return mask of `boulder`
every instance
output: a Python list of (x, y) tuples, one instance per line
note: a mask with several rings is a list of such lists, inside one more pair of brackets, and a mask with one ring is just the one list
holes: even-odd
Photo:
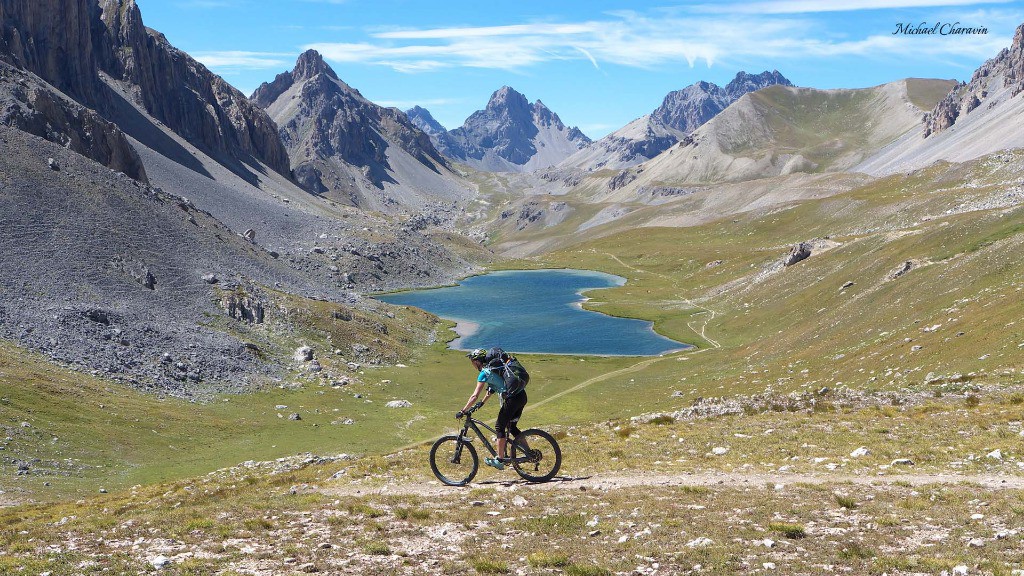
[(801, 242), (791, 248), (790, 252), (782, 263), (787, 267), (802, 261), (806, 259), (812, 255), (813, 246), (808, 242)]

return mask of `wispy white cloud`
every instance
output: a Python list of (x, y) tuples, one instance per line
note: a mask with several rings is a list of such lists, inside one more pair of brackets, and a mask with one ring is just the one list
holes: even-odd
[(596, 69), (600, 70), (600, 66), (598, 64), (597, 60), (586, 50), (577, 46), (576, 49), (585, 55), (590, 61), (594, 67)]
[(603, 63), (646, 69), (681, 63), (694, 67), (701, 64), (710, 67), (719, 62), (755, 58), (786, 58), (852, 56), (890, 58), (895, 54), (906, 53), (935, 58), (975, 58), (993, 55), (1010, 40), (995, 34), (958, 37), (954, 40), (893, 35), (891, 30), (871, 30), (857, 39), (847, 32), (829, 35), (812, 15), (799, 16), (799, 12), (824, 11), (820, 6), (846, 10), (866, 10), (878, 6), (943, 6), (962, 7), (977, 3), (970, 0), (845, 0), (829, 3), (814, 0), (780, 0), (750, 4), (713, 5), (729, 14), (699, 13), (710, 5), (660, 10), (645, 14), (634, 11), (606, 13), (601, 20), (564, 23), (517, 24), (496, 26), (374, 30), (366, 41), (338, 43), (325, 42), (307, 45), (334, 62), (375, 64), (410, 73), (458, 67), (520, 71), (552, 60), (586, 61), (600, 71)]
[(270, 53), (239, 51), (211, 51), (207, 52), (196, 52), (191, 55), (211, 69), (236, 69), (258, 70), (289, 67), (293, 62), (296, 55), (280, 53)]
[(564, 24), (525, 24), (498, 26), (445, 28), (420, 30), (410, 29), (379, 32), (373, 34), (375, 38), (390, 39), (456, 39), (480, 37), (509, 36), (561, 36), (599, 32), (602, 24), (596, 23)]

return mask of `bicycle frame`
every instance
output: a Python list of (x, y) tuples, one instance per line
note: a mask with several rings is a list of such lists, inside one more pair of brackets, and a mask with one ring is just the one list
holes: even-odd
[(479, 427), (482, 426), (490, 432), (496, 435), (496, 430), (483, 422), (475, 419), (467, 415), (465, 423), (460, 436), (463, 440), (468, 442), (472, 440), (467, 433), (471, 427), (475, 433), (492, 456), (497, 456), (497, 452)]
[[(493, 434), (497, 434), (496, 430), (485, 423), (479, 420), (473, 418), (467, 414), (465, 423), (460, 434), (462, 442), (471, 442), (472, 440), (467, 433), (471, 427), (485, 447), (493, 457), (497, 457), (497, 451), (488, 440), (486, 436), (480, 428), (481, 426)], [(528, 462), (529, 457), (520, 457), (511, 460), (511, 462), (518, 463)], [(457, 450), (458, 454), (461, 454), (461, 443)], [(511, 442), (507, 448), (511, 450)]]

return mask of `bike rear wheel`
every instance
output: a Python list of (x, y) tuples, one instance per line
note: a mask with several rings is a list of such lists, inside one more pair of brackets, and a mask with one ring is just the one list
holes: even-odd
[(560, 448), (557, 442), (551, 435), (544, 431), (536, 429), (530, 429), (524, 431), (517, 436), (512, 444), (512, 466), (521, 477), (532, 482), (545, 482), (553, 478), (561, 467), (561, 455)]
[(463, 440), (457, 435), (448, 435), (440, 438), (432, 446), (429, 458), (432, 471), (437, 478), (445, 484), (453, 486), (464, 486), (472, 480), (478, 470), (479, 464), (479, 459), (474, 447), (470, 442)]

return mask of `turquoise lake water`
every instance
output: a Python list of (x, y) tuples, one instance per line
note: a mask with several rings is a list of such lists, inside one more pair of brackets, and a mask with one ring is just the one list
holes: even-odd
[(457, 286), (380, 295), (374, 298), (393, 304), (414, 306), (459, 323), (460, 338), (452, 343), (453, 348), (464, 350), (497, 346), (511, 352), (598, 355), (652, 356), (689, 347), (653, 332), (651, 322), (610, 316), (582, 309), (580, 305), (585, 299), (581, 292), (592, 289), (622, 286), (625, 278), (599, 272), (578, 270), (535, 270), (530, 271), (500, 271), (466, 279)]

